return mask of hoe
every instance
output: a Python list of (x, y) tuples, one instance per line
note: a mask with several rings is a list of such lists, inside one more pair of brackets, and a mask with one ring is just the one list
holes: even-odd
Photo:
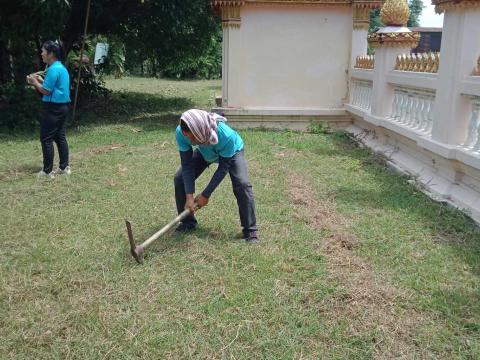
[[(178, 224), (184, 219), (191, 214), (191, 210), (185, 210), (165, 226), (150, 237), (141, 244), (140, 245), (136, 245), (134, 240), (132, 231), (131, 224), (128, 220), (125, 221), (130, 245), (131, 254), (139, 264), (143, 264), (144, 256), (145, 249), (153, 243), (153, 242), (166, 233)], [(196, 211), (196, 205), (195, 208)]]

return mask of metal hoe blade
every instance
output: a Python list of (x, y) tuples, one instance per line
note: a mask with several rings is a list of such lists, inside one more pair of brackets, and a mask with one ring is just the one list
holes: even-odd
[(127, 220), (125, 220), (128, 235), (130, 246), (131, 254), (139, 264), (143, 264), (144, 254), (144, 250), (142, 246), (136, 246), (133, 237), (133, 235), (131, 227), (131, 223)]

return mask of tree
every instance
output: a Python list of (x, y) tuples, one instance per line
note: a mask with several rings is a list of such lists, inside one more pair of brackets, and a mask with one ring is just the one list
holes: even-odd
[[(420, 22), (420, 17), (422, 13), (424, 7), (425, 7), (422, 0), (409, 0), (410, 16), (406, 26), (411, 27), (415, 27), (419, 26)], [(371, 12), (369, 32), (375, 32), (379, 30), (379, 28), (383, 27), (384, 25), (381, 20), (380, 15), (380, 9), (376, 9)]]
[(425, 7), (422, 0), (410, 0), (409, 4), (410, 12), (410, 16), (407, 25), (409, 27), (418, 27), (420, 24), (420, 17), (422, 13), (424, 7)]
[[(92, 0), (88, 30), (89, 35), (112, 35), (124, 43), (128, 49), (127, 54), (136, 54), (140, 62), (149, 59), (156, 65), (155, 73), (167, 65), (182, 59), (204, 56), (209, 50), (214, 35), (218, 32), (218, 19), (214, 18), (210, 0)], [(62, 38), (67, 51), (77, 47), (83, 33), (87, 1), (83, 0), (0, 0), (0, 79), (2, 83), (13, 81), (23, 85), (26, 73), (35, 70), (35, 62), (40, 67), (39, 51), (43, 41), (54, 38)]]

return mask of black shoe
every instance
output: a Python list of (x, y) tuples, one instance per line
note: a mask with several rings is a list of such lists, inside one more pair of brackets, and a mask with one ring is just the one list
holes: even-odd
[(259, 244), (260, 242), (259, 238), (258, 237), (257, 231), (250, 231), (245, 237), (245, 241), (249, 244)]
[(196, 224), (184, 223), (180, 223), (175, 230), (175, 233), (178, 234), (184, 234), (195, 230), (196, 226)]

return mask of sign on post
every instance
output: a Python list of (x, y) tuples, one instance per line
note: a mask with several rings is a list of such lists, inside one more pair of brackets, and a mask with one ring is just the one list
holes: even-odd
[(106, 43), (97, 43), (96, 45), (94, 61), (94, 65), (96, 65), (103, 64), (108, 54), (109, 45)]

